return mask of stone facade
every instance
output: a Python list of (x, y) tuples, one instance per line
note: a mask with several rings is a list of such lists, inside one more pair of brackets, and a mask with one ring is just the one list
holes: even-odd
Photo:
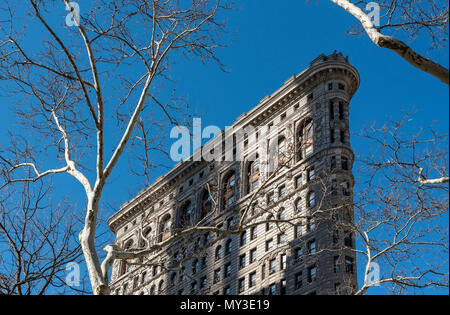
[[(260, 174), (254, 179), (249, 158), (257, 147), (244, 143), (244, 162), (206, 162), (192, 161), (181, 163), (121, 208), (108, 222), (111, 229), (117, 236), (116, 244), (124, 248), (135, 248), (146, 244), (145, 237), (152, 245), (176, 234), (184, 223), (192, 224), (201, 220), (201, 211), (212, 204), (205, 195), (205, 185), (210, 182), (216, 191), (211, 194), (218, 202), (218, 211), (206, 220), (205, 225), (234, 230), (244, 210), (251, 209), (244, 220), (247, 226), (266, 220), (270, 214), (281, 223), (255, 225), (256, 231), (249, 228), (238, 235), (220, 236), (213, 232), (196, 233), (179, 239), (150, 256), (134, 262), (144, 265), (130, 265), (123, 261), (115, 261), (111, 278), (112, 294), (221, 294), (243, 295), (262, 294), (325, 294), (348, 293), (348, 289), (356, 286), (356, 274), (355, 255), (351, 249), (354, 245), (354, 237), (337, 223), (353, 221), (351, 202), (354, 181), (351, 171), (354, 155), (350, 146), (349, 123), (349, 102), (359, 86), (359, 76), (356, 70), (340, 52), (328, 56), (322, 55), (315, 59), (306, 70), (288, 80), (279, 90), (263, 99), (254, 109), (238, 118), (233, 128), (246, 127), (277, 126), (284, 145), (295, 153), (286, 163), (289, 167), (282, 168), (272, 176)], [(251, 187), (255, 183), (265, 186), (255, 197)], [(321, 209), (338, 209), (331, 213)], [(230, 177), (233, 182), (226, 187)]]

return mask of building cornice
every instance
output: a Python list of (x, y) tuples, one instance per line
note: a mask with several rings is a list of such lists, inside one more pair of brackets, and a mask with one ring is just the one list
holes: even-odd
[[(247, 113), (240, 116), (237, 120), (231, 127), (237, 129), (240, 127), (244, 128), (247, 126), (257, 126), (269, 117), (275, 112), (280, 110), (291, 104), (294, 99), (301, 98), (309, 94), (314, 87), (321, 81), (326, 79), (335, 74), (346, 76), (351, 84), (348, 88), (347, 92), (351, 98), (358, 88), (360, 83), (360, 79), (358, 71), (348, 63), (348, 59), (344, 57), (341, 53), (335, 53), (329, 56), (322, 55), (312, 61), (310, 66), (299, 74), (288, 79), (280, 89), (262, 99), (258, 105)], [(120, 210), (116, 213), (108, 220), (108, 224), (111, 230), (116, 233), (119, 226), (135, 217), (157, 202), (164, 198), (189, 175), (193, 174), (209, 164), (205, 162), (194, 161), (190, 160), (179, 163), (170, 171), (156, 180), (154, 184), (143, 190), (134, 198), (121, 206)], [(217, 138), (213, 138), (210, 142), (217, 141)]]

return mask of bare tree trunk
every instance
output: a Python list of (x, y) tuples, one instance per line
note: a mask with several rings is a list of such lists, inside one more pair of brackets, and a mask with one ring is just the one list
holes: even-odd
[(108, 280), (103, 277), (95, 243), (96, 227), (96, 221), (98, 210), (98, 202), (92, 195), (88, 197), (87, 214), (85, 221), (85, 225), (79, 237), (86, 263), (93, 292), (94, 295), (105, 295), (109, 294), (108, 285)]

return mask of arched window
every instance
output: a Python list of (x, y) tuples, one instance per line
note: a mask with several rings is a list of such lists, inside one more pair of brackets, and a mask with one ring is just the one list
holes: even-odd
[(208, 215), (212, 210), (212, 201), (210, 192), (208, 190), (204, 189), (201, 196), (200, 216), (200, 220), (202, 220), (208, 216)]
[(124, 248), (126, 250), (131, 249), (133, 247), (134, 241), (131, 239), (129, 240), (125, 243)]
[(145, 229), (143, 235), (144, 236), (146, 241), (147, 241), (151, 244), (153, 240), (153, 232), (151, 227), (149, 227)]
[(307, 157), (313, 153), (314, 146), (313, 145), (314, 128), (313, 121), (311, 119), (304, 121), (300, 126), (297, 136), (298, 158), (298, 160), (302, 160), (302, 159)]
[(150, 295), (155, 295), (156, 288), (154, 284), (153, 286), (151, 286), (150, 290), (149, 294), (150, 292)]
[(190, 226), (192, 222), (192, 203), (189, 201), (188, 201), (181, 207), (180, 214), (179, 228), (185, 228)]
[(152, 275), (154, 277), (158, 275), (158, 266), (154, 266), (153, 268)]
[(147, 278), (147, 272), (143, 272), (142, 274), (142, 278), (141, 283), (144, 284), (146, 282)]
[(302, 203), (302, 199), (300, 198), (298, 198), (295, 204), (297, 212), (302, 212), (303, 208)]
[(219, 245), (216, 249), (215, 254), (215, 258), (216, 260), (220, 260), (222, 257), (222, 246)]
[(260, 170), (259, 157), (257, 154), (256, 157), (255, 161), (250, 162), (248, 166), (247, 173), (247, 184), (248, 182), (247, 193), (249, 193), (254, 191), (258, 188), (259, 184)]
[(171, 235), (171, 217), (170, 215), (166, 215), (161, 222), (160, 227), (160, 234), (159, 241), (162, 242), (168, 239)]
[(236, 196), (236, 179), (235, 172), (233, 171), (225, 177), (224, 184), (224, 195), (223, 193), (224, 199), (224, 208), (226, 209), (230, 208), (235, 201)]
[(160, 295), (164, 292), (165, 288), (165, 284), (164, 280), (161, 280), (158, 287), (158, 294)]

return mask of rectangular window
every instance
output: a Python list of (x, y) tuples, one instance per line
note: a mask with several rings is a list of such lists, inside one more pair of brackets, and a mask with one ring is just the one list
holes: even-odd
[(204, 256), (203, 258), (202, 256), (202, 269), (205, 269), (208, 265), (208, 256)]
[(266, 241), (266, 251), (268, 251), (272, 249), (274, 244), (273, 243), (273, 239), (269, 239), (271, 240)]
[(218, 283), (221, 279), (221, 271), (222, 270), (218, 269), (214, 271), (214, 283)]
[(252, 182), (252, 191), (256, 191), (259, 186), (259, 182), (260, 181), (256, 180)]
[(286, 295), (286, 279), (282, 279), (280, 283), (280, 295)]
[(312, 167), (310, 168), (309, 168), (307, 172), (307, 176), (308, 182), (314, 180), (315, 178), (315, 169), (316, 168)]
[(227, 263), (225, 266), (224, 273), (224, 278), (227, 278), (231, 276), (231, 263)]
[(270, 205), (274, 204), (274, 193), (270, 193), (269, 195), (268, 193), (267, 200), (267, 204)]
[(334, 136), (335, 131), (332, 127), (330, 130), (330, 143), (334, 143), (335, 141), (335, 134)]
[(251, 241), (255, 240), (257, 237), (257, 227), (255, 226), (256, 227), (252, 227), (251, 230), (251, 236), (250, 234)]
[(298, 262), (302, 261), (303, 257), (303, 248), (299, 247), (295, 249), (295, 258), (297, 262)]
[(339, 102), (339, 118), (340, 120), (344, 120), (344, 104), (341, 102)]
[(226, 286), (223, 291), (223, 295), (231, 295), (231, 288), (228, 286)]
[(317, 269), (315, 265), (314, 265), (308, 268), (308, 282), (311, 283), (315, 281), (317, 277)]
[(249, 277), (249, 286), (250, 288), (256, 286), (256, 272), (254, 272), (250, 274)]
[(207, 277), (205, 276), (206, 277), (202, 277), (200, 281), (200, 287), (203, 289), (207, 287)]
[(261, 268), (261, 279), (264, 280), (265, 278), (265, 270), (266, 266), (264, 263)]
[(250, 253), (250, 263), (252, 263), (256, 262), (257, 256), (257, 249), (255, 248), (251, 250)]
[(310, 145), (306, 147), (305, 150), (305, 156), (307, 157), (313, 153), (313, 147), (314, 146)]
[(343, 195), (345, 196), (349, 196), (351, 195), (349, 187), (350, 186), (348, 182), (344, 182), (342, 185)]
[(330, 120), (334, 120), (334, 105), (333, 101), (330, 101), (329, 106), (329, 114)]
[(302, 235), (302, 225), (300, 224), (301, 225), (296, 225), (295, 230), (295, 236), (296, 238), (300, 238)]
[(274, 283), (275, 284), (271, 284), (269, 287), (269, 295), (276, 295), (276, 284)]
[(298, 188), (302, 186), (303, 184), (303, 179), (301, 175), (300, 175), (296, 177), (295, 182), (295, 187)]
[(311, 256), (312, 255), (316, 253), (316, 244), (315, 240), (313, 240), (308, 242), (308, 252)]
[(311, 232), (315, 230), (316, 229), (316, 225), (315, 218), (308, 218), (307, 223), (307, 228), (308, 232)]
[(308, 202), (308, 207), (311, 208), (315, 207), (316, 203), (315, 192), (310, 192), (308, 195), (307, 204)]
[(239, 268), (242, 269), (246, 267), (246, 255), (244, 254), (240, 256), (239, 259)]
[(286, 188), (284, 185), (280, 187), (279, 190), (279, 197), (282, 198), (286, 196)]
[(282, 256), (281, 254), (280, 263), (280, 269), (282, 270), (286, 270), (287, 266), (287, 257), (284, 253)]
[(191, 285), (191, 292), (192, 294), (196, 294), (198, 290), (198, 286), (197, 282), (193, 282)]
[(276, 272), (276, 259), (273, 259), (269, 261), (269, 274), (272, 274)]
[(344, 157), (341, 157), (341, 166), (343, 170), (349, 170), (349, 167), (348, 158)]
[(350, 257), (345, 257), (346, 272), (349, 273), (353, 274), (354, 272), (354, 259)]
[(286, 241), (286, 236), (283, 232), (283, 234), (278, 235), (278, 244), (284, 244)]
[(241, 293), (245, 291), (245, 278), (241, 278), (239, 281), (238, 290), (239, 288), (239, 293)]
[(332, 156), (331, 158), (331, 162), (330, 165), (331, 163), (330, 167), (332, 171), (333, 170), (336, 168), (336, 156)]
[(339, 257), (337, 256), (335, 256), (333, 260), (333, 265), (334, 273), (338, 273), (340, 272), (339, 267)]
[(242, 247), (246, 245), (247, 243), (247, 232), (246, 231), (242, 232), (242, 233), (240, 237), (240, 247)]
[(340, 135), (340, 141), (341, 143), (345, 143), (346, 142), (345, 139), (345, 131), (343, 130), (341, 130)]
[(328, 90), (333, 90), (333, 83), (329, 83), (328, 86)]
[(297, 290), (301, 288), (303, 284), (303, 274), (304, 273), (300, 272), (295, 275), (295, 289)]
[(348, 233), (345, 238), (344, 240), (344, 244), (347, 248), (348, 247), (352, 248), (353, 246), (353, 235), (352, 233)]

